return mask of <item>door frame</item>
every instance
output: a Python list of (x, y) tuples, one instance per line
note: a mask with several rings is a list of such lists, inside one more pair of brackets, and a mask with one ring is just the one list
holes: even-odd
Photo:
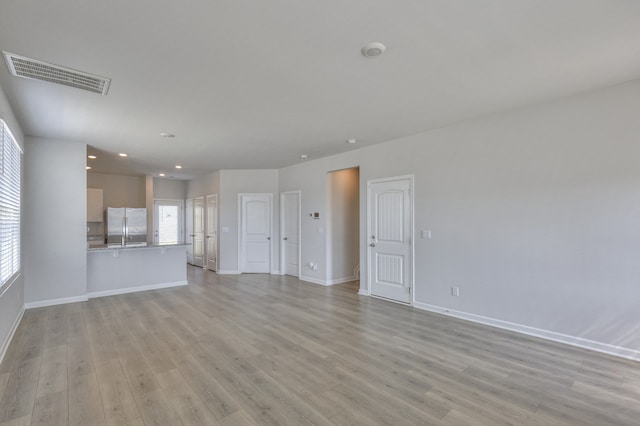
[(279, 242), (280, 246), (280, 274), (285, 276), (286, 262), (285, 254), (286, 250), (285, 245), (283, 242), (285, 225), (284, 201), (286, 195), (297, 194), (298, 196), (298, 279), (301, 275), (302, 266), (301, 263), (302, 229), (301, 218), (301, 190), (295, 190), (291, 191), (280, 192), (280, 238)]
[(267, 273), (271, 274), (273, 271), (272, 265), (273, 261), (273, 193), (238, 193), (238, 213), (237, 218), (238, 228), (238, 248), (237, 267), (239, 273), (243, 273), (242, 270), (243, 260), (242, 253), (243, 232), (242, 223), (242, 213), (243, 215), (242, 202), (244, 196), (268, 196), (269, 200), (269, 235), (270, 233), (269, 242), (269, 268)]
[[(409, 222), (410, 230), (410, 247), (411, 265), (410, 269), (411, 273), (410, 286), (411, 297), (410, 306), (415, 305), (415, 221), (414, 174), (405, 175), (367, 180), (367, 232), (364, 242), (367, 253), (367, 284), (366, 295), (378, 298), (377, 296), (371, 294), (372, 282), (371, 265), (372, 267), (371, 252), (369, 245), (370, 235), (372, 235), (372, 203), (371, 188), (372, 184), (390, 182), (402, 180), (409, 180), (409, 194), (410, 210), (409, 208), (410, 218)], [(407, 306), (405, 303), (385, 298), (380, 299)], [(359, 294), (364, 294), (361, 289)]]
[[(209, 212), (209, 200), (215, 197), (216, 203), (216, 225), (215, 229), (216, 249), (216, 269), (213, 271), (216, 272), (219, 268), (219, 234), (218, 230), (219, 226), (219, 211), (218, 194), (210, 194), (205, 196), (205, 241), (206, 241), (211, 233), (208, 226)], [(204, 264), (207, 270), (208, 268), (208, 261), (209, 257), (208, 248), (208, 243), (205, 243), (205, 255)]]
[(153, 210), (152, 215), (153, 231), (152, 240), (154, 244), (157, 244), (158, 239), (158, 235), (156, 235), (156, 225), (158, 224), (157, 209), (158, 203), (167, 202), (178, 205), (179, 219), (179, 234), (178, 243), (183, 243), (185, 240), (185, 200), (181, 199), (153, 199)]

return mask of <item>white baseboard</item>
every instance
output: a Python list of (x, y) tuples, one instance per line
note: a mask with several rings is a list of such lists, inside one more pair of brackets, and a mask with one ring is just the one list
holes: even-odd
[(92, 292), (88, 293), (87, 295), (89, 299), (124, 294), (153, 290), (175, 287), (188, 285), (188, 281), (178, 281), (176, 282), (172, 282), (139, 286), (111, 290)]
[(322, 280), (314, 278), (301, 275), (299, 278), (299, 280), (312, 283), (321, 285), (326, 286), (331, 285), (324, 280)]
[(549, 340), (599, 352), (623, 358), (640, 361), (640, 351), (618, 346), (603, 343), (591, 340), (519, 324), (469, 313), (449, 309), (433, 305), (418, 302), (414, 302), (414, 307), (420, 309), (445, 315), (481, 324), (499, 328)]
[(358, 292), (359, 296), (360, 295), (370, 296), (370, 292), (367, 290), (360, 288)]
[(285, 275), (282, 273), (278, 270), (272, 270), (270, 274), (273, 275)]
[(25, 309), (30, 309), (58, 305), (71, 303), (82, 302), (86, 302), (88, 299), (86, 295), (78, 296), (65, 298), (53, 299), (41, 301), (25, 303)]
[(222, 275), (236, 275), (240, 274), (240, 271), (238, 270), (219, 270), (218, 269), (217, 274)]
[(3, 360), (7, 350), (11, 342), (20, 323), (22, 318), (25, 311), (25, 307), (23, 306), (16, 318), (12, 326), (8, 335), (0, 347), (0, 365)]
[(336, 279), (328, 280), (326, 285), (332, 285), (345, 283), (355, 281), (357, 280), (356, 276), (351, 276), (353, 277), (345, 277)]

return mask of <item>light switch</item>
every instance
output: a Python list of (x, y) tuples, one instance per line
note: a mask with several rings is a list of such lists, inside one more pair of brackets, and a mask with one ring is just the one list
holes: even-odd
[(421, 233), (421, 238), (424, 239), (431, 239), (431, 230), (422, 230)]

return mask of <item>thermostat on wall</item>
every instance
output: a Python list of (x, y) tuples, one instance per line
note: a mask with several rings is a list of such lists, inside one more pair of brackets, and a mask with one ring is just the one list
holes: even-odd
[(320, 217), (319, 212), (312, 212), (314, 213), (310, 213), (310, 217), (312, 217), (314, 219), (319, 219)]

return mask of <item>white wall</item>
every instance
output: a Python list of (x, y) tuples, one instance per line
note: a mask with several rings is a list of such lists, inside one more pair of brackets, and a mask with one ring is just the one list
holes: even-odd
[(359, 263), (359, 169), (351, 168), (327, 173), (328, 184), (328, 209), (327, 234), (329, 238), (327, 256), (327, 281), (331, 283), (348, 281), (355, 279), (355, 270)]
[(134, 176), (94, 173), (87, 173), (87, 188), (99, 188), (104, 190), (104, 207), (129, 207), (142, 208), (146, 207), (146, 180), (145, 176)]
[[(24, 303), (24, 274), (22, 271), (14, 280), (10, 285), (0, 289), (0, 362), (9, 343), (9, 339), (14, 325), (21, 314)], [(11, 108), (1, 87), (0, 88), (0, 116), (7, 124), (20, 145), (24, 150), (24, 136), (21, 129), (16, 120)], [(23, 210), (22, 223), (22, 250), (24, 253), (24, 212)], [(21, 253), (21, 261), (22, 269), (24, 272), (24, 257)], [(23, 179), (23, 198), (24, 196), (24, 177)], [(24, 174), (24, 160), (23, 162), (23, 176)]]
[[(469, 122), (283, 169), (280, 174), (280, 191), (302, 189), (303, 211), (325, 211), (324, 174), (331, 170), (360, 165), (360, 235), (366, 235), (366, 180), (415, 173), (415, 249), (416, 303), (423, 307), (440, 307), (640, 352), (639, 265), (640, 231), (640, 79), (624, 85)], [(303, 218), (303, 274), (322, 277), (325, 246), (323, 237)], [(361, 238), (362, 285), (366, 287), (366, 240)], [(312, 258), (319, 262), (318, 271), (305, 270), (304, 263)], [(421, 229), (432, 230), (432, 240), (417, 238)], [(451, 297), (450, 286), (460, 287), (460, 297)]]
[(33, 138), (27, 138), (25, 145), (24, 242), (25, 303), (32, 304), (54, 299), (69, 299), (86, 297), (86, 187), (86, 144)]
[[(279, 270), (279, 237), (279, 213), (278, 170), (266, 169), (268, 170), (220, 170), (219, 215), (218, 219), (220, 231), (219, 238), (219, 270), (224, 271), (239, 271), (238, 258), (238, 193), (272, 193), (273, 199), (272, 224), (273, 223), (271, 268), (274, 272)], [(225, 232), (225, 228), (229, 228), (229, 232)]]
[(187, 198), (187, 181), (174, 179), (153, 178), (153, 199), (179, 199), (183, 200)]

